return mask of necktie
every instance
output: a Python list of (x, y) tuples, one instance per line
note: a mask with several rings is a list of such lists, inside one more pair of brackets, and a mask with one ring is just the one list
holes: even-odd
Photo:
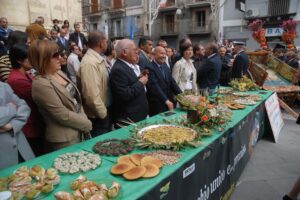
[(163, 69), (161, 65), (160, 64), (159, 68), (164, 79), (165, 79), (165, 74)]

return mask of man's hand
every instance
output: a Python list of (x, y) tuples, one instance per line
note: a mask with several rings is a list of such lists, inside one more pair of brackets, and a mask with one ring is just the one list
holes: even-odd
[(167, 106), (169, 111), (173, 111), (174, 107), (173, 103), (169, 100), (166, 100), (165, 103)]
[(10, 131), (12, 129), (12, 125), (9, 123), (1, 127), (0, 128), (0, 132), (2, 133)]
[(142, 75), (139, 79), (140, 82), (144, 85), (146, 85), (148, 81), (148, 75)]

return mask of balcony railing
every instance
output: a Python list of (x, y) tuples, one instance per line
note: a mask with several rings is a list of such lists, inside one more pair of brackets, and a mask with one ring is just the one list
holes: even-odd
[(178, 34), (178, 24), (176, 21), (171, 23), (170, 22), (168, 23), (156, 23), (158, 24), (158, 28), (160, 31), (159, 30), (160, 35), (174, 35)]
[(192, 21), (190, 23), (190, 28), (189, 32), (192, 33), (209, 33), (211, 32), (211, 28), (206, 22)]
[(193, 7), (198, 6), (203, 6), (210, 5), (210, 0), (186, 0), (186, 5), (191, 6), (195, 6)]

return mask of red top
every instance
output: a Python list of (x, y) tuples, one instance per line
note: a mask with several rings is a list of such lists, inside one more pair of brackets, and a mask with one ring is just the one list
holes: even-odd
[(32, 92), (31, 94), (32, 86), (32, 82), (34, 78), (31, 75), (27, 74), (25, 75), (16, 69), (12, 69), (7, 81), (8, 84), (10, 85), (14, 92), (19, 98), (24, 99), (30, 108), (31, 109), (31, 113), (27, 121), (22, 130), (27, 138), (38, 138), (43, 137), (45, 131), (45, 127), (43, 119), (41, 115), (38, 110), (37, 106), (34, 102), (32, 98)]

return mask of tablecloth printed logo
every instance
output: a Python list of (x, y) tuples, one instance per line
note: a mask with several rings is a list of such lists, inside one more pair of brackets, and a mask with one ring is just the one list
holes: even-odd
[(170, 180), (169, 182), (164, 185), (164, 186), (160, 188), (160, 192), (163, 194), (160, 195), (160, 199), (162, 199), (167, 195), (170, 188)]
[(190, 175), (191, 174), (195, 171), (195, 163), (193, 163), (193, 164), (186, 168), (183, 172), (183, 179)]

